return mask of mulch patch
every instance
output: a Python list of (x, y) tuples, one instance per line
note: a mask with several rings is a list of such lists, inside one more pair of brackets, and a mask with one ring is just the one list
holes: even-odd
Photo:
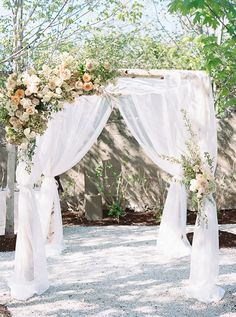
[[(0, 236), (0, 252), (6, 252), (13, 251), (15, 250), (16, 240), (16, 235), (7, 235), (9, 236), (3, 235), (5, 236)], [(1, 313), (1, 309), (0, 311)], [(1, 317), (1, 314), (0, 316)]]
[[(223, 231), (219, 230), (219, 244), (220, 248), (235, 248), (236, 246), (236, 235), (232, 233), (225, 231)], [(187, 237), (190, 243), (191, 244), (192, 244), (193, 236), (193, 232), (187, 234)]]
[(0, 317), (11, 317), (12, 316), (10, 312), (6, 306), (5, 305), (1, 305), (0, 303)]
[[(90, 220), (86, 219), (85, 215), (80, 213), (76, 211), (64, 211), (62, 214), (63, 220), (63, 224), (67, 226), (79, 225), (84, 226), (95, 226), (118, 225), (143, 225), (150, 226), (159, 225), (160, 221), (157, 219), (155, 219), (155, 211), (136, 212), (127, 208), (125, 215), (119, 218), (119, 220), (115, 218), (111, 217), (104, 217), (103, 219), (95, 220)], [(223, 210), (218, 213), (218, 220), (219, 224), (236, 224), (236, 210)], [(187, 216), (187, 224), (191, 225), (195, 224), (196, 217), (196, 213), (192, 211), (188, 211)]]
[(160, 221), (155, 219), (153, 211), (139, 212), (135, 212), (131, 210), (127, 209), (125, 215), (121, 217), (118, 219), (113, 217), (109, 217), (107, 216), (102, 219), (96, 220), (88, 220), (83, 213), (81, 216), (81, 214), (75, 211), (66, 211), (62, 213), (63, 223), (63, 225), (70, 226), (76, 225), (87, 226), (96, 226), (119, 225), (141, 225), (152, 226), (160, 224)]
[[(76, 211), (63, 211), (62, 214), (63, 221), (63, 225), (68, 226), (80, 225), (81, 226), (97, 226), (120, 225), (124, 225), (155, 226), (160, 224), (159, 220), (155, 218), (155, 212), (153, 211), (137, 212), (127, 209), (125, 215), (119, 219), (111, 217), (105, 217), (99, 220), (90, 220), (86, 219), (85, 215), (80, 212)], [(228, 248), (232, 247), (236, 247), (236, 235), (225, 231), (220, 231), (219, 233), (220, 247), (224, 247)], [(13, 236), (0, 236), (0, 252), (15, 251), (16, 237), (15, 235)], [(236, 224), (236, 210), (223, 210), (218, 213), (219, 224)], [(187, 223), (192, 225), (195, 224), (196, 216), (196, 212), (188, 211), (187, 219)], [(188, 236), (191, 241), (192, 237), (192, 233)]]

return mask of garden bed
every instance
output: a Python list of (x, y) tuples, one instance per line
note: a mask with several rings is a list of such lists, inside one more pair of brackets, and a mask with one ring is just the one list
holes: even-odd
[[(63, 226), (72, 226), (76, 225), (85, 226), (98, 226), (121, 225), (125, 225), (130, 226), (134, 225), (147, 226), (156, 226), (160, 224), (160, 220), (156, 219), (154, 211), (139, 212), (135, 212), (131, 210), (127, 209), (125, 215), (119, 219), (111, 217), (106, 217), (102, 219), (98, 220), (90, 220), (86, 219), (85, 215), (79, 212), (75, 211), (65, 211), (62, 213), (63, 221)], [(236, 247), (236, 235), (225, 231), (219, 231), (219, 238), (220, 248), (229, 248)], [(16, 237), (15, 235), (13, 236), (0, 236), (0, 252), (15, 251)], [(236, 224), (236, 210), (222, 210), (218, 215), (219, 224)], [(192, 225), (195, 223), (196, 215), (193, 211), (188, 211), (188, 219), (187, 224)], [(193, 233), (189, 233), (188, 238), (191, 242)]]

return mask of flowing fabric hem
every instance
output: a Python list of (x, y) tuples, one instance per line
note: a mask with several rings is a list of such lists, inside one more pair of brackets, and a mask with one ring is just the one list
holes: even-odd
[(36, 281), (36, 280), (29, 282), (24, 281), (16, 283), (9, 279), (8, 284), (8, 285), (11, 290), (11, 295), (14, 299), (23, 301), (28, 299), (36, 294), (39, 295), (43, 294), (49, 287), (49, 283), (48, 280), (43, 281), (45, 282), (40, 281)]
[(60, 244), (52, 244), (48, 243), (50, 244), (46, 244), (45, 248), (46, 254), (47, 257), (51, 257), (59, 255), (66, 249), (66, 247), (64, 243)]
[(192, 298), (194, 298), (200, 301), (205, 303), (216, 302), (220, 301), (224, 296), (225, 292), (225, 290), (221, 287), (217, 285), (213, 284), (215, 285), (207, 286), (190, 286), (186, 287), (185, 292), (187, 297)]
[(184, 240), (175, 240), (170, 243), (163, 242), (157, 238), (156, 244), (156, 248), (158, 252), (169, 258), (179, 258), (183, 257), (188, 256), (191, 254), (191, 245), (183, 239)]

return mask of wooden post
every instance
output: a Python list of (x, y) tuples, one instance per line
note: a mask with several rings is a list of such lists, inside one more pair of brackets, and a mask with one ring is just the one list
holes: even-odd
[(15, 174), (16, 153), (16, 148), (13, 144), (8, 144), (7, 147), (8, 154), (7, 169), (7, 188), (6, 207), (7, 205), (6, 212), (6, 220), (5, 233), (6, 235), (10, 235), (14, 234), (14, 194)]
[[(8, 143), (7, 148), (8, 153), (7, 170), (7, 191), (6, 206), (7, 204), (6, 213), (6, 219), (5, 234), (10, 235), (14, 234), (14, 201), (15, 179), (16, 157), (16, 146)], [(23, 36), (23, 0), (15, 0), (15, 6), (13, 12), (14, 39), (13, 50), (15, 53), (22, 48)], [(13, 60), (13, 70), (16, 74), (21, 70), (22, 66), (22, 59), (16, 56)]]

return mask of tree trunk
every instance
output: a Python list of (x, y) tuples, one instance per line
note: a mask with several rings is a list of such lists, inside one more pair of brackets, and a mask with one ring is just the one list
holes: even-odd
[[(14, 234), (14, 200), (15, 178), (16, 156), (16, 146), (8, 143), (7, 148), (8, 152), (7, 173), (7, 195), (6, 202), (7, 206), (6, 211), (6, 221), (5, 234), (10, 235)], [(22, 47), (23, 35), (23, 0), (16, 0), (15, 5), (13, 12), (14, 37), (14, 45), (13, 49), (15, 53)], [(23, 66), (20, 57), (16, 57), (13, 61), (13, 69), (15, 73), (19, 72)]]

